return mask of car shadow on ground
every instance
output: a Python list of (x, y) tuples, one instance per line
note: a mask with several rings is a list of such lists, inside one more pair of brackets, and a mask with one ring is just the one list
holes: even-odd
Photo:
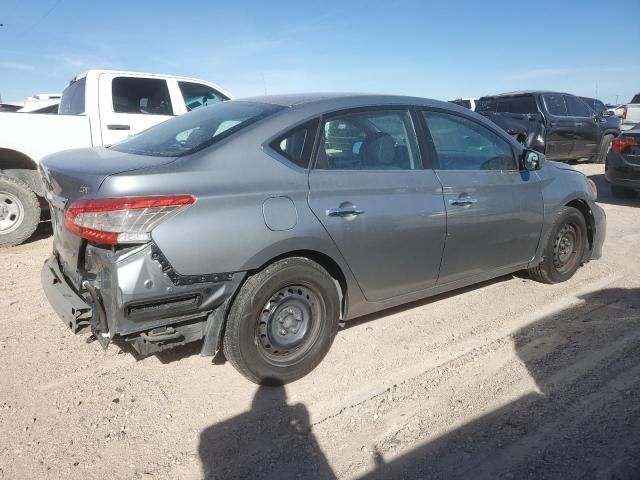
[(28, 244), (52, 237), (53, 233), (52, 225), (51, 220), (47, 218), (44, 218), (40, 221), (36, 229), (36, 230), (30, 238), (26, 240), (23, 244)]
[(597, 203), (631, 207), (640, 207), (640, 194), (633, 195), (628, 198), (618, 198), (613, 196), (610, 186), (605, 177), (604, 174), (593, 174), (588, 177), (593, 180), (597, 187), (598, 191)]
[[(361, 478), (374, 479), (563, 478), (601, 478), (640, 479), (640, 289), (607, 289), (583, 296), (580, 304), (531, 323), (511, 336), (515, 353), (536, 383), (539, 391), (532, 391), (468, 423), (386, 463), (384, 458), (388, 445), (370, 445), (376, 469)], [(314, 437), (305, 405), (287, 405), (284, 387), (259, 387), (249, 411), (206, 429), (200, 435), (199, 452), (206, 478), (336, 478)], [(429, 422), (413, 421), (412, 428), (425, 437), (432, 436)]]

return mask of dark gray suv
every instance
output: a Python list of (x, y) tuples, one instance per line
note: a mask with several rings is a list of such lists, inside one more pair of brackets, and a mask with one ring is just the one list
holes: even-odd
[(596, 201), (596, 186), (584, 175), (563, 164), (545, 161), (542, 155), (522, 147), (497, 125), (460, 106), (420, 98), (334, 94), (260, 97), (208, 106), (161, 124), (112, 147), (66, 151), (46, 158), (41, 168), (54, 223), (54, 252), (41, 271), (45, 294), (61, 318), (75, 332), (87, 326), (104, 347), (117, 337), (144, 355), (203, 339), (202, 355), (213, 355), (223, 347), (226, 358), (245, 376), (255, 382), (289, 382), (309, 373), (328, 352), (340, 322), (519, 270), (527, 270), (534, 279), (551, 283), (567, 280), (586, 261), (599, 257), (605, 233), (605, 215)]

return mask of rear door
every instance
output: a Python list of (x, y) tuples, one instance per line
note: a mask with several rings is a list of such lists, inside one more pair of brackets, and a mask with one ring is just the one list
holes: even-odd
[(543, 219), (543, 206), (541, 184), (536, 173), (519, 171), (513, 148), (508, 141), (481, 123), (452, 113), (434, 110), (426, 110), (422, 112), (426, 127), (426, 144), (433, 148), (437, 156), (436, 172), (443, 187), (445, 204), (447, 211), (447, 235), (438, 284), (445, 284), (471, 278), (501, 269), (522, 266), (532, 259), (537, 247)]
[(174, 116), (174, 110), (166, 78), (161, 78), (122, 74), (101, 74), (99, 81), (99, 101), (102, 141), (104, 145), (111, 145), (141, 131), (164, 121)]
[(436, 284), (444, 244), (446, 219), (441, 186), (434, 172), (422, 168), (410, 111), (405, 108), (387, 108), (344, 111), (327, 117), (322, 121), (314, 167), (309, 174), (309, 204), (314, 213), (326, 229), (351, 268), (368, 301), (379, 301), (425, 289)]
[(573, 118), (569, 117), (567, 106), (563, 94), (547, 93), (542, 96), (546, 107), (546, 143), (545, 154), (549, 159), (556, 160), (565, 160), (571, 158), (571, 152), (573, 148), (575, 139), (575, 122)]
[(565, 94), (564, 96), (568, 111), (568, 114), (572, 119), (574, 123), (574, 145), (570, 155), (574, 158), (590, 157), (598, 153), (599, 147), (599, 126), (595, 113), (584, 101), (572, 95)]

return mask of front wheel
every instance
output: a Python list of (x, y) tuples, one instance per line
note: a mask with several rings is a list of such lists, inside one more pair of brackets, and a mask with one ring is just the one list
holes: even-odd
[(27, 184), (13, 177), (5, 175), (0, 175), (0, 247), (8, 247), (18, 245), (30, 238), (37, 228), (41, 215), (40, 205), (37, 197)]
[(340, 310), (338, 292), (334, 280), (320, 265), (304, 257), (293, 257), (276, 262), (247, 279), (238, 293), (229, 312), (224, 339), (224, 352), (226, 357), (237, 370), (254, 383), (284, 384), (299, 379), (315, 368), (328, 352), (337, 331)]
[(529, 275), (534, 279), (541, 282), (550, 284), (563, 282), (572, 277), (582, 263), (588, 244), (587, 230), (585, 218), (580, 211), (572, 207), (563, 207), (558, 213), (543, 247), (543, 259), (539, 264), (528, 270)]

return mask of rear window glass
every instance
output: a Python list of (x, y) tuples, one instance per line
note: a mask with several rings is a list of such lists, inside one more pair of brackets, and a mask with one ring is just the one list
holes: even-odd
[(530, 95), (520, 95), (522, 96), (486, 98), (479, 101), (476, 107), (476, 111), (486, 111), (522, 114), (533, 114), (538, 113), (537, 105), (534, 97)]
[(156, 115), (173, 115), (173, 110), (166, 80), (161, 79), (126, 77), (118, 77), (113, 79), (112, 84), (113, 109), (115, 113), (122, 113)]
[(640, 94), (636, 94), (632, 99), (630, 103), (633, 104), (639, 104), (640, 102)]
[(186, 114), (174, 118), (153, 127), (112, 146), (111, 148), (121, 152), (144, 155), (168, 157), (175, 157), (194, 153), (205, 148), (282, 109), (283, 107), (274, 105), (248, 102), (224, 102), (207, 107), (203, 107)]
[(59, 110), (59, 114), (68, 115), (80, 115), (85, 113), (85, 93), (86, 77), (85, 77), (69, 85), (63, 92), (60, 103)]
[(276, 151), (293, 163), (302, 168), (307, 169), (310, 163), (310, 159), (318, 123), (318, 120), (313, 120), (283, 135), (271, 143), (271, 147)]

